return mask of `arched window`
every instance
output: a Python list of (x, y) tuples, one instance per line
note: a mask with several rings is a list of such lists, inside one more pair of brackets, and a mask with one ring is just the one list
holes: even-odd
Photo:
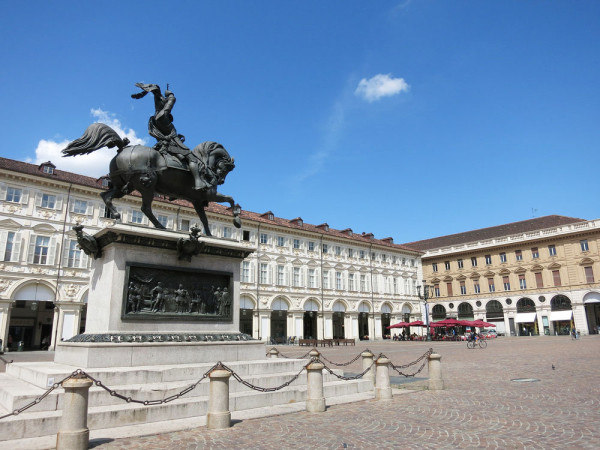
[(517, 303), (517, 313), (531, 312), (535, 312), (536, 310), (535, 304), (532, 299), (526, 298), (521, 298)]
[(445, 318), (446, 318), (446, 308), (442, 305), (437, 304), (433, 306), (432, 311), (432, 317), (434, 321), (441, 320)]
[(551, 311), (556, 311), (571, 310), (572, 308), (571, 302), (569, 298), (563, 295), (557, 295), (551, 299)]

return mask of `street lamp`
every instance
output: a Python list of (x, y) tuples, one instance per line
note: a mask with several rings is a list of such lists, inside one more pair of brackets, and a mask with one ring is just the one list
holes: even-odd
[[(424, 286), (417, 286), (417, 292), (419, 299), (423, 300), (425, 305), (425, 310), (426, 332), (426, 340), (431, 341), (430, 331), (429, 324), (428, 303), (428, 299), (433, 298), (433, 286), (426, 284), (426, 280), (422, 280)], [(421, 294), (421, 287), (423, 287), (423, 294)]]

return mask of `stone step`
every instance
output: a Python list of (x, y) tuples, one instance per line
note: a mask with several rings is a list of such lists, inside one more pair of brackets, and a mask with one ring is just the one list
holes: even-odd
[[(197, 364), (184, 364), (176, 366), (171, 365), (158, 366), (110, 368), (106, 369), (87, 369), (86, 373), (105, 384), (114, 388), (122, 385), (141, 384), (187, 380), (198, 380), (215, 364), (203, 363)], [(27, 363), (12, 363), (6, 367), (6, 374), (27, 382), (44, 389), (62, 380), (75, 371), (77, 367), (45, 362), (31, 362)], [(252, 361), (222, 362), (241, 376), (258, 375), (271, 373), (298, 372), (307, 364), (308, 360), (286, 359), (267, 359), (258, 361)]]
[[(30, 403), (43, 394), (46, 390), (5, 374), (0, 374), (0, 406), (7, 410), (12, 411)], [(153, 383), (112, 386), (107, 387), (126, 397), (142, 400), (160, 400), (177, 394), (198, 380), (181, 380), (175, 381)], [(251, 375), (241, 376), (243, 380), (256, 386), (268, 388), (280, 386), (294, 377), (298, 372), (288, 372), (257, 375)], [(92, 386), (89, 391), (89, 406), (102, 406), (120, 403), (124, 400), (112, 395), (100, 386)], [(42, 401), (27, 411), (50, 411), (62, 408), (63, 388), (57, 388)], [(186, 395), (192, 397), (207, 396), (209, 392), (209, 380), (205, 379), (193, 390)], [(250, 391), (253, 390), (231, 377), (230, 382), (230, 393)], [(306, 385), (306, 372), (303, 371), (298, 378), (291, 385)], [(334, 375), (324, 372), (324, 383), (337, 380)], [(336, 373), (341, 374), (341, 370)]]
[[(126, 426), (138, 424), (205, 416), (208, 408), (208, 396), (194, 397), (185, 396), (172, 402), (160, 405), (146, 406), (135, 403), (125, 403), (88, 407), (88, 426), (91, 430)], [(57, 433), (62, 414), (61, 410), (49, 411), (28, 411), (15, 416), (11, 416), (0, 421), (0, 440), (10, 440), (52, 435)], [(238, 411), (305, 401), (306, 397), (306, 384), (294, 386), (292, 385), (274, 392), (243, 391), (230, 393), (230, 411)], [(365, 392), (371, 390), (371, 384), (363, 380), (342, 381), (338, 380), (324, 383), (324, 398), (336, 397)], [(0, 407), (0, 414), (8, 413), (6, 409)]]

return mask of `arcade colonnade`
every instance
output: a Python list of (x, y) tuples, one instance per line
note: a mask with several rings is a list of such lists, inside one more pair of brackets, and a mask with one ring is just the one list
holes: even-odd
[(580, 290), (578, 291), (564, 291), (535, 296), (524, 296), (508, 298), (499, 298), (463, 301), (459, 302), (431, 302), (430, 315), (430, 321), (436, 321), (451, 317), (461, 320), (475, 320), (480, 319), (494, 324), (499, 334), (509, 336), (553, 335), (567, 335), (574, 328), (582, 334), (597, 334), (600, 326), (600, 290)]
[[(369, 301), (349, 302), (345, 300), (326, 301), (322, 307), (320, 299), (313, 297), (294, 302), (285, 296), (279, 295), (269, 301), (266, 308), (258, 310), (256, 299), (252, 294), (242, 294), (240, 301), (240, 330), (256, 338), (278, 343), (287, 342), (290, 338), (301, 339), (349, 339), (362, 340), (366, 338), (379, 340), (389, 338), (392, 332), (385, 327), (404, 320), (421, 320), (421, 313), (414, 303), (406, 301), (398, 311), (394, 314), (392, 302), (375, 302), (375, 308), (372, 307)], [(353, 308), (349, 305), (357, 303)]]
[[(0, 338), (2, 342), (1, 348), (5, 350), (26, 350), (53, 349), (58, 341), (67, 340), (85, 330), (85, 323), (87, 307), (87, 290), (82, 289), (78, 298), (70, 300), (56, 300), (56, 287), (53, 283), (46, 280), (28, 278), (11, 287), (0, 300)], [(71, 293), (75, 290), (71, 286)]]

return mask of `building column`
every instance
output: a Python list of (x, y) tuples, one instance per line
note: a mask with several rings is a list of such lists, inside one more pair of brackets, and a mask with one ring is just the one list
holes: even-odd
[[(60, 301), (55, 303), (56, 307), (54, 320), (53, 325), (53, 337), (56, 336), (56, 342), (52, 342), (52, 346), (54, 349), (57, 343), (64, 340), (66, 341), (79, 333), (81, 310), (83, 306), (83, 303), (75, 302), (68, 302)], [(56, 318), (58, 312), (58, 322)], [(54, 328), (55, 324), (57, 328)]]
[(260, 324), (260, 329), (258, 335), (258, 339), (265, 341), (270, 336), (271, 332), (270, 325), (271, 311), (267, 310), (261, 310), (259, 314), (258, 321)]
[(0, 351), (6, 351), (8, 345), (9, 323), (10, 317), (13, 301), (9, 299), (0, 299), (0, 339), (2, 339), (2, 344), (0, 347)]
[(252, 337), (255, 339), (259, 339), (259, 314), (257, 310), (253, 310), (253, 315), (252, 319), (253, 323), (252, 324)]
[(332, 339), (333, 337), (333, 312), (329, 311), (323, 312), (325, 328), (324, 333), (324, 339)]
[(324, 317), (323, 313), (319, 312), (317, 316), (317, 339), (324, 339)]
[(381, 313), (375, 313), (373, 319), (373, 334), (370, 334), (370, 336), (373, 336), (373, 339), (383, 340), (382, 327), (382, 317)]

